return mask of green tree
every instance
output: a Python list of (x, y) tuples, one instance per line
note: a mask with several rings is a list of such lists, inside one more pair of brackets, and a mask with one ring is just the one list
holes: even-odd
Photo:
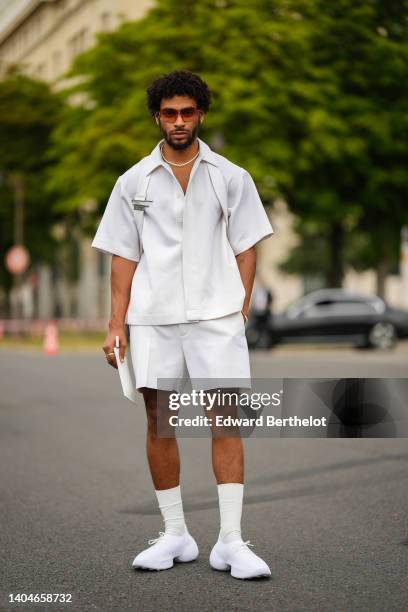
[[(378, 272), (378, 294), (384, 293), (384, 273), (397, 262), (401, 227), (406, 221), (405, 203), (407, 198), (408, 124), (407, 104), (408, 84), (407, 2), (401, 1), (390, 4), (382, 0), (351, 1), (341, 0), (334, 4), (316, 0), (313, 13), (307, 17), (314, 25), (310, 41), (310, 81), (319, 91), (319, 100), (312, 100), (310, 105), (302, 104), (305, 114), (299, 127), (299, 137), (292, 140), (299, 154), (294, 158), (292, 185), (284, 192), (293, 211), (306, 220), (318, 222), (317, 232), (329, 238), (329, 267), (327, 280), (330, 285), (341, 285), (345, 261), (360, 269), (376, 268)], [(307, 248), (310, 241), (305, 238), (303, 247)]]
[(318, 0), (258, 0), (248, 3), (243, 0), (214, 0), (192, 1), (161, 0), (141, 21), (122, 25), (116, 32), (98, 35), (98, 44), (76, 60), (69, 75), (79, 78), (79, 83), (66, 92), (66, 96), (82, 95), (83, 102), (68, 110), (54, 137), (54, 155), (59, 161), (49, 186), (59, 192), (60, 210), (78, 210), (86, 199), (96, 198), (102, 211), (117, 175), (146, 155), (157, 141), (157, 127), (146, 117), (145, 90), (154, 78), (171, 70), (183, 68), (199, 72), (214, 92), (214, 105), (204, 125), (203, 139), (224, 144), (219, 151), (252, 173), (266, 205), (272, 203), (278, 194), (284, 196), (290, 208), (301, 220), (299, 227), (312, 226), (320, 238), (314, 245), (327, 241), (320, 258), (329, 258), (324, 268), (327, 285), (340, 286), (346, 261), (362, 268), (395, 260), (406, 195), (407, 121), (405, 107), (407, 80), (406, 1), (398, 1), (391, 7), (383, 0), (340, 0), (334, 4)]
[(98, 35), (98, 44), (76, 59), (68, 75), (80, 81), (65, 92), (68, 100), (82, 96), (82, 102), (66, 110), (65, 118), (54, 133), (54, 155), (59, 161), (48, 186), (58, 194), (60, 210), (72, 211), (79, 209), (87, 198), (96, 198), (102, 210), (118, 174), (124, 171), (149, 152), (158, 139), (157, 127), (146, 113), (146, 89), (153, 79), (174, 69), (189, 69), (197, 72), (209, 83), (214, 95), (214, 103), (203, 129), (202, 136), (211, 144), (217, 140), (223, 142), (220, 152), (249, 170), (257, 182), (266, 203), (272, 203), (281, 186), (291, 181), (291, 150), (287, 129), (300, 86), (295, 84), (303, 78), (300, 66), (306, 56), (307, 40), (304, 23), (293, 13), (285, 8), (287, 4), (284, 0), (273, 3), (258, 0), (249, 4), (241, 0), (205, 0), (199, 3), (189, 0), (181, 4), (173, 0), (160, 0), (147, 16), (138, 22), (126, 23), (113, 33)]
[[(51, 234), (51, 227), (59, 219), (53, 209), (53, 202), (45, 188), (46, 176), (50, 170), (51, 164), (48, 154), (50, 135), (56, 124), (61, 102), (45, 83), (25, 76), (16, 67), (9, 70), (0, 81), (0, 205), (0, 250), (3, 254), (14, 242), (14, 186), (17, 179), (23, 186), (25, 204), (24, 209), (24, 244), (29, 250), (32, 264), (41, 261), (53, 261), (55, 243)], [(8, 290), (11, 286), (12, 278), (6, 269), (3, 258), (0, 264), (0, 284)]]

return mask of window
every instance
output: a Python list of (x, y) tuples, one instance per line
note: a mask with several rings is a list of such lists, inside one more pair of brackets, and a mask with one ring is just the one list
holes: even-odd
[(366, 302), (354, 300), (356, 301), (350, 300), (351, 301), (338, 302), (336, 305), (335, 313), (333, 313), (337, 316), (369, 316), (377, 313), (372, 304)]
[(84, 28), (81, 30), (68, 41), (68, 48), (70, 60), (74, 58), (79, 54), (86, 50), (88, 43), (88, 30)]
[(106, 12), (105, 12), (101, 14), (101, 30), (104, 31), (109, 31), (111, 26), (111, 17), (110, 13)]
[(21, 45), (22, 51), (23, 53), (26, 49), (27, 43), (27, 34), (26, 27), (23, 27), (23, 28), (21, 32)]
[(299, 317), (305, 318), (309, 318), (329, 316), (333, 315), (335, 304), (332, 300), (323, 300), (308, 305), (299, 313)]
[(39, 64), (37, 68), (37, 74), (38, 78), (42, 79), (46, 79), (47, 75), (47, 64), (44, 62), (43, 62)]
[(43, 27), (42, 15), (40, 13), (36, 15), (36, 16), (34, 24), (35, 32), (35, 40), (37, 40), (41, 37), (42, 33)]
[(66, 11), (67, 7), (67, 5), (66, 0), (61, 0), (58, 2), (56, 2), (54, 10), (55, 16), (58, 20), (60, 18), (62, 14)]
[(55, 51), (53, 54), (53, 75), (54, 77), (58, 77), (62, 71), (62, 55), (60, 51)]
[(376, 312), (375, 308), (370, 304), (362, 301), (354, 300), (335, 301), (325, 300), (312, 304), (301, 312), (299, 316), (303, 318), (326, 317), (352, 317), (369, 316), (375, 314)]

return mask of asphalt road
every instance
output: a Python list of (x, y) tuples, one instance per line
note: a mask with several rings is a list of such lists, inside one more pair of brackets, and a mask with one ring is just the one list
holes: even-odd
[[(105, 365), (101, 354), (67, 353), (50, 358), (35, 352), (0, 351), (0, 437), (1, 485), (0, 610), (150, 611), (185, 610), (216, 612), (223, 610), (290, 611), (401, 611), (407, 609), (408, 547), (406, 511), (408, 504), (408, 447), (406, 439), (245, 439), (246, 473), (243, 537), (255, 545), (253, 550), (267, 561), (273, 571), (270, 580), (240, 581), (208, 567), (208, 555), (218, 533), (218, 508), (215, 482), (210, 465), (210, 439), (181, 438), (182, 475), (181, 480), (187, 525), (201, 547), (198, 560), (160, 572), (133, 571), (130, 566), (134, 557), (162, 528), (145, 455), (145, 418), (143, 404), (135, 405), (120, 397), (116, 371)], [(406, 347), (388, 356), (355, 351), (317, 351), (289, 349), (252, 354), (253, 377), (374, 376), (407, 377)], [(72, 604), (8, 605), (9, 593), (72, 593)]]

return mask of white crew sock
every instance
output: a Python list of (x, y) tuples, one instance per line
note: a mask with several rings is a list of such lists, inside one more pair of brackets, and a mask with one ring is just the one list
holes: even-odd
[(244, 484), (240, 483), (226, 483), (217, 485), (219, 501), (220, 517), (220, 539), (226, 543), (241, 539), (241, 520), (243, 500), (243, 496)]
[(165, 534), (182, 535), (186, 528), (183, 510), (180, 485), (169, 489), (161, 490), (155, 490), (159, 506), (165, 525)]

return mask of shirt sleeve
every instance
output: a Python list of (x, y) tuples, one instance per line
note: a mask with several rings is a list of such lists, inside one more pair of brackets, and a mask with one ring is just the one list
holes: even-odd
[(228, 238), (235, 256), (250, 248), (260, 241), (272, 235), (274, 231), (269, 220), (251, 175), (244, 169), (237, 186), (231, 194), (229, 207), (228, 234)]
[(111, 193), (103, 215), (92, 243), (92, 247), (108, 254), (117, 255), (130, 260), (138, 262), (141, 256), (139, 234), (133, 215), (132, 211), (122, 192), (120, 177), (119, 177)]

